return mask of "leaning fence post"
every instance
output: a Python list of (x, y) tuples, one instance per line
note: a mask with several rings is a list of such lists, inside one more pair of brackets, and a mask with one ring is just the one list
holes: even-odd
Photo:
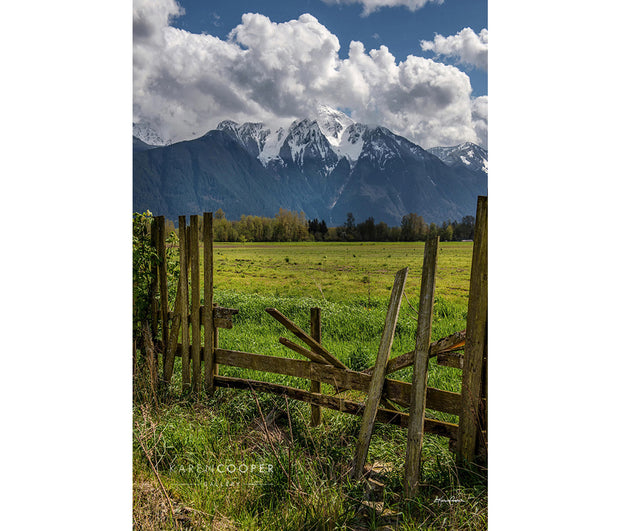
[(380, 341), (377, 358), (370, 382), (361, 423), (360, 431), (352, 473), (352, 479), (360, 479), (366, 460), (373, 428), (384, 384), (386, 366), (392, 344), (408, 271), (405, 267), (396, 274), (386, 317), (385, 324)]
[(191, 278), (191, 314), (192, 342), (191, 346), (192, 368), (192, 391), (199, 392), (201, 385), (201, 335), (200, 312), (200, 282), (198, 228), (198, 215), (190, 215), (190, 235), (189, 244), (190, 256)]
[(165, 368), (166, 362), (167, 349), (169, 338), (168, 315), (168, 297), (167, 274), (165, 239), (165, 220), (164, 216), (159, 216), (154, 219), (157, 225), (157, 231), (155, 240), (158, 259), (158, 271), (159, 281), (160, 303), (162, 330), (162, 337), (163, 365)]
[[(321, 309), (317, 307), (313, 307), (311, 310), (311, 337), (321, 344)], [(311, 407), (311, 426), (316, 427), (321, 423), (321, 407), (313, 404)], [(321, 393), (321, 384), (317, 381), (310, 381), (310, 391), (314, 393)]]
[(211, 212), (203, 213), (203, 219), (204, 287), (204, 300), (203, 323), (205, 341), (204, 354), (205, 363), (204, 372), (205, 390), (210, 396), (214, 391), (214, 377), (217, 371), (217, 367), (215, 363), (214, 352), (216, 341), (216, 331), (213, 320), (213, 220)]
[(414, 353), (413, 376), (409, 412), (407, 442), (405, 462), (405, 499), (411, 499), (417, 494), (421, 473), (421, 455), (423, 438), (427, 388), (427, 375), (432, 325), (437, 260), (439, 237), (429, 238), (425, 245), (418, 313), (418, 320), (416, 336), (416, 345)]
[[(149, 285), (149, 290), (148, 295), (151, 315), (150, 318), (149, 329), (152, 339), (157, 338), (158, 326), (158, 312), (156, 296), (158, 287), (157, 284), (157, 275), (158, 273), (157, 260), (153, 260), (151, 268), (151, 279)], [(157, 241), (158, 227), (157, 218), (153, 218), (150, 225), (150, 242), (153, 249), (157, 250)]]
[(179, 240), (180, 247), (179, 251), (180, 259), (180, 289), (176, 296), (180, 298), (179, 310), (180, 308), (182, 347), (182, 384), (184, 390), (190, 387), (190, 349), (188, 312), (188, 243), (188, 234), (186, 228), (186, 220), (185, 216), (179, 216)]
[(457, 443), (457, 455), (460, 461), (472, 461), (476, 452), (476, 442), (483, 423), (481, 417), (481, 402), (484, 362), (487, 336), (488, 282), (488, 253), (487, 196), (479, 196), (477, 208), (468, 305), (467, 325), (462, 382), (462, 408), (459, 420), (459, 429)]

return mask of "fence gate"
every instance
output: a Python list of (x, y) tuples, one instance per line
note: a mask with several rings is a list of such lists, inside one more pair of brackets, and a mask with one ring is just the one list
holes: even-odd
[[(395, 424), (408, 429), (405, 462), (405, 498), (413, 498), (419, 486), (423, 435), (429, 433), (449, 438), (451, 448), (462, 461), (472, 461), (477, 456), (486, 454), (487, 279), (487, 197), (478, 197), (468, 308), (467, 328), (431, 343), (432, 319), (439, 238), (431, 238), (425, 243), (415, 348), (411, 352), (389, 359), (408, 269), (404, 268), (396, 273), (374, 368), (363, 371), (352, 371), (321, 344), (321, 308), (311, 308), (309, 333), (273, 307), (264, 310), (299, 339), (300, 344), (280, 336), (279, 343), (307, 359), (301, 360), (218, 348), (218, 330), (233, 328), (233, 317), (239, 310), (217, 306), (213, 299), (213, 233), (212, 212), (202, 215), (203, 269), (201, 278), (199, 254), (199, 217), (193, 214), (187, 227), (185, 216), (179, 216), (179, 282), (173, 312), (169, 311), (165, 250), (165, 221), (163, 215), (154, 219), (151, 234), (158, 256), (156, 285), (153, 290), (151, 328), (154, 338), (161, 326), (160, 339), (155, 342), (155, 351), (163, 355), (161, 377), (165, 385), (170, 383), (176, 357), (181, 357), (182, 389), (212, 394), (216, 387), (244, 389), (281, 395), (311, 404), (311, 425), (320, 423), (322, 407), (363, 417), (350, 476), (356, 479), (362, 478), (374, 422)], [(301, 389), (261, 381), (218, 375), (219, 364), (309, 379), (309, 389)], [(433, 356), (440, 365), (460, 368), (463, 372), (461, 394), (427, 386), (428, 363)], [(459, 425), (425, 417), (426, 409), (458, 415)], [(412, 383), (387, 378), (389, 374), (413, 364)], [(346, 390), (357, 390), (368, 394), (364, 402), (351, 401), (335, 395)], [(158, 361), (155, 353), (153, 377), (158, 378)], [(333, 394), (322, 392), (320, 384), (333, 389)], [(156, 305), (155, 290), (159, 292), (160, 305)], [(201, 279), (203, 288), (201, 305)]]

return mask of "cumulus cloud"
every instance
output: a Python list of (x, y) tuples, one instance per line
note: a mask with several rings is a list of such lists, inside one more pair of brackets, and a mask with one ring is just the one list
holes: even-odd
[(327, 4), (363, 4), (363, 16), (367, 16), (383, 7), (393, 7), (404, 6), (413, 12), (429, 3), (442, 4), (444, 0), (321, 0)]
[(428, 51), (432, 51), (437, 55), (442, 55), (456, 58), (460, 63), (467, 64), (486, 71), (488, 67), (488, 29), (482, 29), (478, 36), (471, 28), (467, 27), (456, 34), (446, 37), (439, 34), (435, 36), (433, 41), (428, 41), (422, 40), (420, 43), (423, 50)]
[(246, 14), (225, 40), (206, 34), (197, 35), (169, 26), (170, 18), (179, 14), (178, 6), (171, 0), (134, 0), (134, 19), (141, 35), (134, 39), (134, 121), (148, 123), (164, 137), (175, 141), (196, 137), (215, 127), (220, 120), (263, 121), (272, 127), (287, 126), (294, 119), (307, 116), (320, 104), (349, 109), (356, 121), (383, 125), (425, 147), (456, 144), (465, 141), (483, 143), (481, 134), (485, 131), (486, 117), (481, 100), (472, 100), (469, 77), (457, 68), (419, 57), (409, 56), (405, 61), (397, 62), (385, 45), (367, 52), (361, 42), (351, 41), (346, 60), (339, 59), (340, 41), (312, 15), (306, 14), (287, 22), (277, 24), (261, 14)]

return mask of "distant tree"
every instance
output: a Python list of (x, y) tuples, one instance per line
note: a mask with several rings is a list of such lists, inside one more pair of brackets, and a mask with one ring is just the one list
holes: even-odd
[(439, 230), (438, 226), (434, 223), (431, 223), (429, 227), (428, 237), (429, 239), (436, 238), (439, 234)]
[(377, 232), (374, 219), (373, 217), (369, 217), (367, 220), (357, 225), (357, 231), (359, 235), (361, 240), (366, 241), (376, 241)]
[(453, 237), (453, 229), (452, 225), (447, 223), (448, 222), (444, 222), (439, 232), (441, 241), (452, 241)]
[(347, 218), (344, 225), (345, 240), (355, 240), (359, 239), (358, 234), (356, 229), (355, 220), (353, 213), (347, 213)]
[(401, 224), (401, 240), (406, 241), (416, 241), (425, 239), (428, 233), (428, 226), (424, 221), (422, 217), (414, 213), (410, 213), (402, 217)]
[(387, 241), (389, 238), (389, 230), (390, 230), (386, 222), (380, 222), (376, 227), (376, 240), (379, 241)]
[(325, 220), (322, 219), (319, 225), (319, 231), (321, 234), (324, 239), (328, 231), (328, 228), (326, 224)]

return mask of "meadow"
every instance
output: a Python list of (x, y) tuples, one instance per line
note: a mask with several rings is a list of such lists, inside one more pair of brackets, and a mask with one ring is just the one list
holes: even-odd
[[(486, 471), (482, 468), (458, 467), (445, 439), (426, 434), (423, 452), (423, 486), (415, 502), (401, 503), (406, 429), (376, 424), (367, 462), (382, 465), (378, 479), (385, 485), (382, 510), (369, 509), (364, 484), (350, 482), (347, 475), (359, 430), (359, 418), (323, 409), (323, 425), (310, 427), (310, 406), (283, 398), (228, 389), (217, 389), (214, 398), (181, 394), (180, 367), (175, 367), (171, 391), (154, 393), (139, 370), (136, 375), (134, 409), (134, 528), (143, 529), (309, 529), (486, 529)], [(279, 337), (295, 338), (263, 310), (272, 306), (309, 331), (310, 308), (317, 306), (322, 310), (322, 344), (351, 369), (362, 370), (374, 365), (395, 271), (410, 267), (391, 357), (413, 350), (424, 243), (226, 243), (215, 243), (214, 248), (214, 297), (219, 305), (238, 309), (232, 330), (220, 330), (219, 347), (284, 357), (300, 357), (277, 342)], [(465, 328), (472, 242), (449, 242), (440, 244), (432, 339), (438, 339)], [(430, 360), (428, 385), (452, 391), (460, 392), (460, 370), (438, 366), (435, 359)], [(221, 366), (219, 374), (263, 380), (308, 389), (308, 382), (297, 378)], [(427, 410), (427, 416), (456, 423), (457, 417)], [(411, 367), (392, 374), (393, 378), (411, 382)], [(350, 391), (340, 396), (352, 399), (364, 399), (360, 393)]]

